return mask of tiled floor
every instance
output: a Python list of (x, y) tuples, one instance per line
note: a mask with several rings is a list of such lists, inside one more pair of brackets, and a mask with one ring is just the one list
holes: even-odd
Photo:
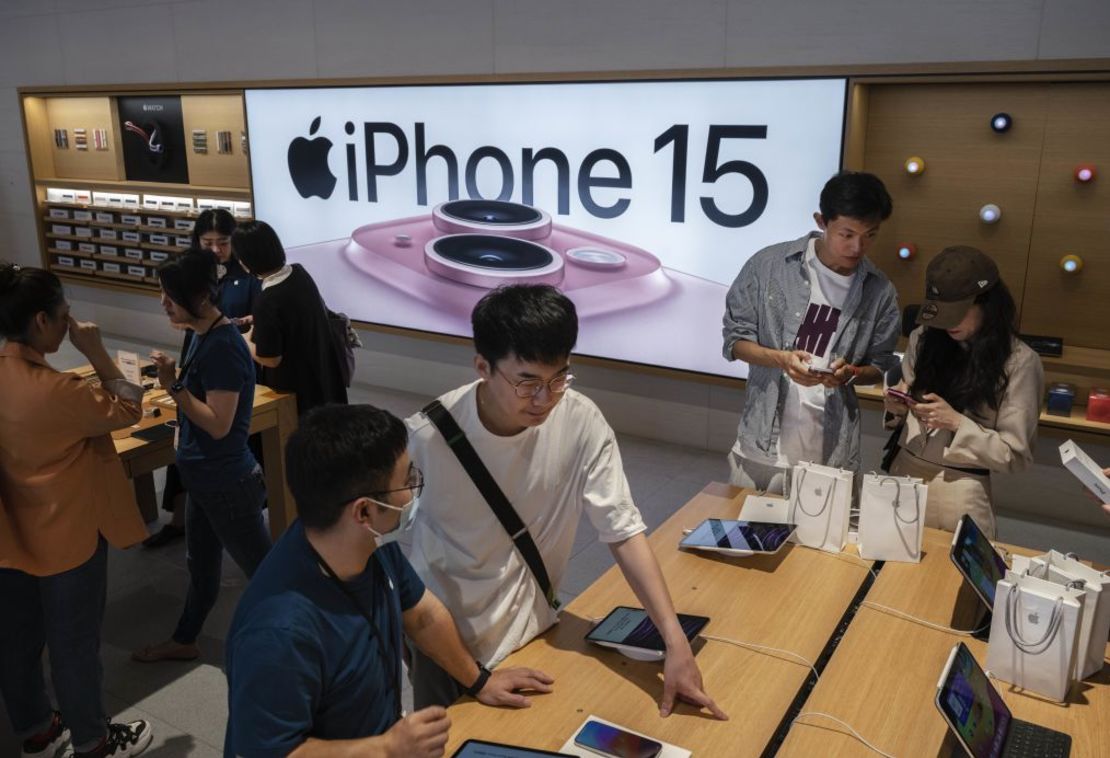
[[(229, 558), (224, 563), (222, 594), (200, 640), (203, 656), (198, 662), (143, 665), (129, 660), (131, 649), (169, 637), (181, 608), (188, 578), (184, 560), (184, 544), (180, 542), (157, 550), (112, 550), (109, 561), (109, 588), (102, 647), (105, 699), (108, 712), (126, 718), (146, 718), (152, 722), (156, 737), (146, 755), (162, 758), (221, 755), (226, 717), (226, 682), (222, 672), (223, 641), (246, 578)], [(675, 446), (618, 434), (631, 489), (649, 527), (658, 525), (711, 480), (727, 480), (728, 471), (722, 453)], [(1104, 562), (1110, 562), (1106, 536), (1020, 521), (1002, 516), (998, 521), (1002, 540), (1038, 547), (1056, 546)], [(567, 602), (591, 584), (613, 561), (608, 549), (597, 542), (591, 526), (583, 520), (579, 527), (574, 550), (559, 597)], [(351, 402), (370, 402), (405, 417), (420, 408), (426, 399), (414, 395), (357, 387), (352, 393)], [(0, 708), (0, 756), (18, 756), (18, 745)], [(69, 346), (51, 360), (58, 367), (74, 366), (84, 361)], [(142, 349), (122, 341), (110, 340), (110, 348)]]

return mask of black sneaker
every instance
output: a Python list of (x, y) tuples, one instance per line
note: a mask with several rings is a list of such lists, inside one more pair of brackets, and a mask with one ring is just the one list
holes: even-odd
[(107, 735), (96, 748), (87, 752), (74, 752), (74, 758), (124, 758), (141, 754), (148, 747), (152, 740), (153, 733), (149, 723), (144, 720), (138, 720), (126, 723), (109, 722)]
[(171, 543), (185, 536), (185, 529), (171, 524), (165, 524), (159, 531), (145, 539), (141, 544), (147, 548), (157, 548)]
[(22, 758), (61, 758), (72, 755), (71, 736), (69, 729), (64, 726), (59, 712), (55, 710), (49, 727), (41, 733), (33, 735), (24, 741), (22, 747)]

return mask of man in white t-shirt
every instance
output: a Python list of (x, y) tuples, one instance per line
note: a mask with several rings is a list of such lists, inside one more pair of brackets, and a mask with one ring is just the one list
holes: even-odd
[[(571, 388), (570, 355), (577, 338), (577, 317), (573, 303), (552, 286), (516, 284), (487, 293), (471, 314), (479, 379), (441, 396), (438, 401), (449, 412), (533, 538), (553, 589), (559, 586), (569, 561), (579, 518), (584, 511), (603, 542), (607, 543), (623, 573), (667, 645), (660, 715), (670, 715), (676, 696), (726, 719), (703, 689), (701, 675), (675, 613), (662, 573), (644, 535), (645, 525), (632, 500), (614, 433), (594, 403)], [(411, 561), (418, 574), (449, 609), (468, 648), (479, 662), (491, 667), (554, 624), (558, 616), (524, 558), (435, 425), (422, 411), (408, 419), (411, 458), (425, 473), (426, 486), (414, 518)], [(466, 690), (416, 650), (411, 670), (416, 708), (449, 704)]]
[(859, 471), (860, 465), (859, 407), (852, 385), (880, 383), (884, 371), (898, 364), (893, 352), (900, 329), (900, 316), (894, 286), (866, 257), (881, 225), (892, 213), (892, 201), (881, 181), (871, 174), (844, 171), (828, 181), (820, 194), (820, 211), (813, 216), (820, 230), (793, 241), (773, 245), (756, 253), (743, 267), (726, 296), (723, 333), (725, 358), (749, 363), (746, 398), (737, 437), (729, 456), (733, 485), (782, 493), (792, 465), (806, 461)]

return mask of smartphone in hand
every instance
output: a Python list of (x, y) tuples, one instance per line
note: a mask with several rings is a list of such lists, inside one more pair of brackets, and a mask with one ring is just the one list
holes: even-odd
[(886, 396), (896, 402), (899, 402), (911, 406), (917, 402), (910, 394), (893, 388), (887, 388), (885, 391)]

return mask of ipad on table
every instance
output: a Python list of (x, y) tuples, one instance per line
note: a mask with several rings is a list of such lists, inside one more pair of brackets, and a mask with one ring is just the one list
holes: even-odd
[(745, 556), (776, 553), (788, 540), (795, 530), (795, 525), (791, 524), (721, 519), (711, 518), (705, 520), (682, 539), (679, 546), (683, 548), (710, 551), (732, 556)]
[(568, 758), (574, 758), (568, 754), (538, 749), (474, 739), (468, 739), (452, 754), (451, 758), (549, 758), (553, 756)]
[[(647, 613), (643, 609), (623, 606), (618, 606), (587, 633), (585, 639), (596, 644), (616, 649), (628, 656), (641, 660), (662, 660), (665, 652), (665, 643)], [(708, 617), (678, 613), (677, 617), (687, 639), (692, 641), (708, 623)]]

